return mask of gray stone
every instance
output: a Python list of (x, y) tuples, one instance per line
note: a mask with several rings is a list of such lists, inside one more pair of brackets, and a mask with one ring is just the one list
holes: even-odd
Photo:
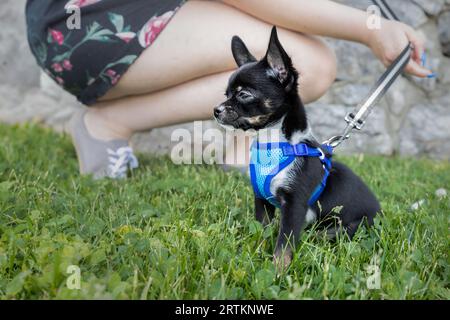
[(355, 106), (363, 100), (370, 91), (371, 86), (366, 84), (356, 83), (348, 81), (346, 82), (342, 82), (338, 83), (330, 90), (333, 94), (334, 102), (339, 104), (343, 104), (347, 106)]
[(430, 155), (436, 158), (446, 159), (450, 159), (450, 108), (449, 104), (442, 105), (435, 102), (429, 103), (424, 103), (418, 104), (413, 106), (407, 116), (406, 122), (402, 130), (400, 149), (400, 153), (408, 155), (414, 155), (425, 154)]
[[(406, 93), (410, 91), (412, 85), (404, 78), (400, 77), (392, 85), (390, 89), (386, 94), (381, 103), (386, 103), (389, 116), (392, 116), (392, 118), (398, 120), (404, 116), (408, 112), (409, 108), (409, 101), (411, 98)], [(396, 124), (394, 129), (398, 129)]]
[(366, 11), (369, 6), (373, 5), (373, 2), (370, 0), (336, 0), (336, 2), (350, 6), (351, 6), (358, 9)]
[(39, 70), (36, 66), (35, 58), (30, 54), (30, 50), (28, 46), (25, 23), (24, 10), (26, 0), (2, 0), (0, 7), (0, 21), (1, 25), (0, 30), (0, 84), (7, 83), (16, 87), (25, 88), (38, 85), (39, 81)]
[[(416, 0), (412, 1), (408, 0), (397, 0), (393, 1), (389, 1), (388, 3), (394, 12), (402, 22), (404, 22), (414, 27), (418, 27), (427, 21), (427, 18), (424, 12), (424, 9), (429, 15), (433, 12), (439, 13), (442, 8), (442, 6), (437, 5), (443, 0)], [(340, 3), (354, 7), (362, 10), (366, 10), (369, 6), (373, 5), (373, 2), (369, 0), (338, 0)]]
[(434, 16), (438, 14), (443, 9), (444, 5), (444, 0), (413, 0), (416, 4), (420, 6), (427, 14)]
[(409, 0), (398, 0), (394, 1), (389, 1), (389, 4), (393, 11), (397, 16), (399, 20), (415, 28), (416, 28), (427, 22), (428, 19), (421, 7)]
[(373, 82), (373, 78), (381, 74), (384, 69), (383, 65), (378, 61), (369, 48), (361, 44), (352, 42), (333, 39), (327, 39), (327, 43), (335, 52), (339, 62), (337, 68), (337, 80), (348, 80), (355, 81), (357, 78), (359, 82), (365, 77), (369, 77), (369, 82)]
[(450, 69), (450, 58), (443, 58), (440, 62), (440, 69), (436, 72), (438, 72), (438, 78), (440, 82), (441, 83), (448, 88), (450, 84), (450, 72), (448, 72)]
[(446, 11), (439, 16), (438, 22), (438, 26), (439, 38), (442, 46), (443, 54), (450, 57), (450, 11)]

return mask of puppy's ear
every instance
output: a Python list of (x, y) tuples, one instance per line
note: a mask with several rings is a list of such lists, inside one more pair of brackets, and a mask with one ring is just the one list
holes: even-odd
[(234, 58), (236, 62), (239, 67), (247, 63), (256, 61), (255, 57), (251, 54), (242, 40), (238, 36), (234, 36), (232, 39), (232, 53)]
[(269, 46), (266, 54), (265, 59), (270, 68), (281, 83), (285, 84), (287, 80), (290, 80), (291, 78), (292, 61), (285, 51), (280, 42), (278, 38), (277, 31), (275, 25), (272, 30), (271, 35)]

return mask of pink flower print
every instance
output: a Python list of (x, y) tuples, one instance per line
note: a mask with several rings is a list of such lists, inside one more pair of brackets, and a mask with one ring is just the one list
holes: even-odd
[(110, 78), (111, 82), (112, 85), (116, 85), (120, 79), (121, 75), (116, 73), (117, 72), (111, 69), (109, 69), (106, 71), (106, 75)]
[(49, 29), (49, 31), (52, 37), (52, 39), (60, 45), (62, 45), (64, 41), (64, 36), (60, 31), (52, 29)]
[(132, 32), (123, 32), (119, 33), (116, 33), (116, 36), (125, 42), (128, 43), (136, 37), (136, 33)]
[(51, 68), (52, 68), (54, 72), (59, 73), (63, 72), (63, 66), (62, 68), (61, 64), (57, 63), (53, 63), (55, 64), (52, 64)]
[(108, 69), (106, 72), (106, 75), (110, 77), (111, 78), (115, 77), (117, 73), (113, 70), (112, 69)]
[(69, 60), (67, 59), (65, 60), (64, 60), (62, 65), (65, 70), (70, 71), (72, 70), (73, 66)]
[(120, 79), (120, 75), (117, 75), (117, 76), (111, 79), (111, 83), (112, 85), (116, 85)]
[(164, 28), (167, 24), (173, 15), (174, 15), (175, 11), (168, 11), (162, 15), (153, 17), (144, 25), (139, 34), (139, 42), (141, 46), (145, 48), (151, 45), (159, 34)]
[(80, 8), (97, 3), (98, 2), (102, 1), (103, 0), (71, 0), (66, 3), (65, 8), (66, 9), (72, 6), (75, 6)]

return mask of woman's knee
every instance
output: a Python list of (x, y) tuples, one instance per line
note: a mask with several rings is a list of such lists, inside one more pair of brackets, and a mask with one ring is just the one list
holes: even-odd
[(311, 48), (306, 52), (301, 52), (301, 50), (292, 55), (295, 64), (296, 59), (302, 62), (297, 67), (300, 75), (299, 80), (299, 87), (300, 93), (304, 102), (308, 103), (316, 100), (323, 96), (333, 83), (336, 77), (337, 67), (336, 57), (334, 51), (330, 48), (322, 41), (316, 38), (312, 38)]
[(337, 72), (337, 65), (336, 56), (333, 50), (329, 47), (322, 41), (322, 49), (319, 51), (321, 52), (319, 56), (320, 60), (316, 66), (319, 71), (320, 75), (320, 82), (319, 88), (323, 95), (335, 81)]

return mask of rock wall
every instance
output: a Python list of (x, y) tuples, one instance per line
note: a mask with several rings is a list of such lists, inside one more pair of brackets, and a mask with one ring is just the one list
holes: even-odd
[[(401, 20), (415, 27), (427, 37), (428, 64), (438, 74), (436, 79), (419, 80), (401, 77), (394, 85), (370, 117), (366, 126), (341, 148), (340, 152), (349, 153), (360, 152), (382, 154), (423, 155), (450, 160), (450, 0), (394, 0), (389, 2)], [(61, 90), (46, 76), (39, 71), (27, 46), (24, 19), (25, 0), (2, 0), (0, 6), (0, 110), (0, 122), (14, 123), (35, 120), (61, 130), (74, 110), (80, 107), (73, 97)], [(318, 101), (308, 106), (309, 117), (318, 138), (324, 139), (341, 132), (345, 124), (343, 118), (366, 94), (384, 70), (383, 66), (375, 59), (370, 50), (359, 44), (333, 39), (325, 39), (335, 49), (338, 59), (338, 73), (336, 82), (326, 95)], [(134, 139), (135, 146), (142, 151), (165, 153), (171, 148), (170, 137), (174, 127), (154, 130), (150, 133), (137, 135)], [(372, 3), (368, 0), (338, 0), (341, 2), (364, 10)], [(204, 128), (210, 128), (215, 126), (214, 122), (205, 123)], [(186, 124), (180, 127), (192, 129), (192, 124)]]
[[(428, 66), (437, 73), (437, 79), (414, 79), (402, 77), (397, 80), (369, 118), (364, 129), (341, 147), (347, 152), (362, 152), (388, 154), (421, 155), (450, 159), (450, 57), (449, 45), (450, 41), (450, 0), (393, 0), (389, 2), (399, 19), (419, 30), (427, 39)], [(344, 124), (339, 120), (363, 98), (385, 69), (374, 57), (369, 49), (361, 45), (344, 41), (329, 39), (328, 43), (335, 49), (338, 59), (338, 73), (336, 82), (326, 96), (308, 107), (311, 120), (316, 126), (315, 131), (318, 135), (325, 138), (339, 132)], [(339, 2), (364, 10), (373, 3), (369, 0), (340, 0)]]

